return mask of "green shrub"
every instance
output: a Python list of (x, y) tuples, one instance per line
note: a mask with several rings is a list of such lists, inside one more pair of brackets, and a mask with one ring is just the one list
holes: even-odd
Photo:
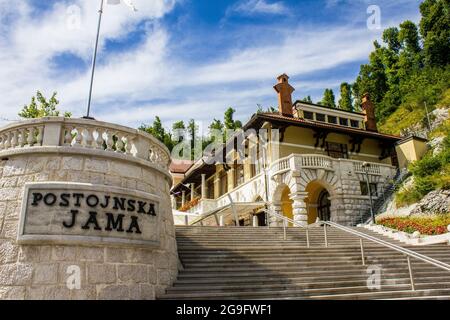
[(437, 188), (437, 183), (435, 179), (431, 176), (428, 177), (420, 177), (416, 178), (415, 183), (415, 189), (422, 197), (426, 195)]
[(401, 207), (408, 206), (421, 200), (422, 199), (422, 195), (413, 187), (411, 188), (405, 189), (397, 193), (396, 194), (395, 198), (396, 206), (400, 208)]
[(411, 164), (410, 166), (410, 170), (414, 176), (423, 178), (432, 175), (440, 170), (442, 166), (441, 161), (439, 157), (433, 157), (431, 153), (429, 153), (422, 159)]

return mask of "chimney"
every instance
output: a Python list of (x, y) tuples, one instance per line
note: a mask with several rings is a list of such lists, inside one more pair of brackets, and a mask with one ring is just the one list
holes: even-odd
[(369, 93), (367, 93), (363, 95), (362, 102), (362, 108), (363, 112), (365, 115), (365, 124), (366, 130), (376, 132), (378, 132), (375, 114), (375, 108), (373, 104), (370, 99)]
[(292, 94), (295, 90), (289, 83), (289, 78), (286, 74), (282, 74), (277, 78), (278, 84), (274, 86), (274, 88), (278, 94), (278, 98), (279, 112), (284, 116), (293, 117), (293, 111)]

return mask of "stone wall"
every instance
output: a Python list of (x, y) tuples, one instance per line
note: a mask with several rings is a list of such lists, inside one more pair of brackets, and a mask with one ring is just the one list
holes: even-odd
[[(279, 214), (283, 214), (281, 203), (281, 193), (285, 187), (289, 187), (293, 201), (294, 219), (300, 215), (299, 221), (307, 221), (307, 207), (305, 199), (311, 195), (307, 188), (312, 182), (329, 191), (331, 204), (331, 221), (348, 226), (360, 223), (361, 216), (365, 214), (370, 207), (370, 199), (368, 195), (362, 195), (360, 183), (366, 181), (366, 175), (363, 171), (362, 166), (363, 162), (344, 159), (333, 159), (319, 155), (313, 166), (302, 167), (302, 157), (309, 158), (316, 157), (309, 155), (293, 155), (279, 161), (291, 161), (287, 170), (279, 170), (278, 162), (272, 165), (272, 178), (270, 189), (272, 193), (270, 201), (272, 202), (272, 210)], [(368, 176), (369, 182), (377, 184), (378, 190), (378, 196), (382, 196), (384, 190), (397, 172), (395, 167), (379, 163), (371, 163)], [(271, 217), (271, 226), (280, 226), (281, 222), (276, 217)], [(316, 205), (316, 199), (310, 198), (308, 203)]]
[[(169, 196), (170, 178), (163, 170), (157, 170), (151, 166), (141, 164), (137, 161), (127, 161), (111, 157), (103, 150), (84, 155), (72, 154), (61, 148), (58, 152), (28, 152), (4, 157), (5, 152), (0, 152), (0, 242), (0, 300), (5, 299), (154, 299), (176, 280), (178, 265), (178, 259), (174, 228)], [(160, 197), (159, 211), (160, 245), (156, 250), (139, 246), (98, 245), (94, 246), (83, 244), (63, 245), (48, 243), (33, 245), (19, 245), (17, 241), (19, 219), (24, 188), (27, 182), (49, 182), (76, 182), (124, 188), (154, 194)], [(73, 266), (80, 269), (81, 289), (69, 289), (66, 282), (72, 274)]]

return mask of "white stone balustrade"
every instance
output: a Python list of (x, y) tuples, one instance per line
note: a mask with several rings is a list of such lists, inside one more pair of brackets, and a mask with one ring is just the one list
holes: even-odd
[(87, 152), (100, 153), (104, 152), (109, 155), (112, 153), (148, 162), (166, 171), (170, 163), (170, 154), (165, 146), (152, 136), (139, 130), (113, 124), (93, 120), (56, 117), (42, 118), (22, 121), (0, 128), (0, 157), (7, 157), (9, 153), (34, 152), (38, 147), (45, 148), (48, 152), (52, 148), (57, 148), (61, 151), (74, 152)]
[(380, 175), (381, 173), (381, 166), (378, 164), (372, 163), (371, 162), (369, 167), (363, 168), (363, 162), (355, 162), (353, 163), (354, 169), (354, 171), (358, 173), (365, 173), (366, 171), (370, 174)]
[(314, 155), (303, 155), (305, 156), (295, 157), (295, 158), (298, 162), (301, 168), (323, 169), (332, 169), (332, 159), (326, 156)]
[[(293, 154), (289, 156), (278, 160), (273, 163), (270, 168), (270, 173), (272, 177), (286, 172), (290, 170), (315, 169), (320, 169), (334, 171), (334, 167), (338, 167), (339, 164), (348, 163), (353, 169), (354, 173), (365, 173), (365, 169), (362, 166), (364, 162), (363, 161), (359, 161), (343, 159), (335, 159), (327, 156), (319, 155), (305, 155)], [(374, 175), (389, 175), (395, 167), (377, 163), (369, 163), (370, 165), (367, 169), (369, 174)]]
[(189, 209), (187, 213), (196, 214), (202, 214), (206, 212), (208, 212), (217, 208), (217, 201), (213, 199), (201, 199), (197, 205)]
[(43, 126), (35, 125), (22, 125), (20, 126), (14, 127), (8, 130), (0, 130), (0, 151), (8, 150), (10, 149), (28, 147), (37, 146), (41, 146), (43, 141)]

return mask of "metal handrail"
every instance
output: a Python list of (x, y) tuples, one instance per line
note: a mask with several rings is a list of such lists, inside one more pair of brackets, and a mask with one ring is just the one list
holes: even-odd
[[(362, 261), (362, 265), (365, 265), (364, 249), (363, 244), (363, 239), (382, 245), (400, 253), (404, 254), (407, 258), (408, 269), (410, 278), (412, 291), (415, 291), (415, 287), (411, 263), (410, 259), (411, 257), (447, 271), (450, 271), (450, 265), (438, 260), (429, 257), (411, 250), (402, 247), (388, 242), (386, 241), (369, 235), (352, 229), (330, 221), (320, 221), (314, 224), (324, 224), (325, 247), (328, 247), (327, 232), (327, 225), (351, 234), (360, 238), (360, 242)], [(272, 212), (268, 209), (267, 213), (278, 218), (283, 220), (285, 239), (286, 241), (286, 223), (291, 223), (295, 226), (306, 229), (307, 235), (308, 249), (309, 247), (309, 238), (308, 231), (309, 227), (302, 226), (291, 219), (282, 215)]]
[(411, 250), (402, 247), (388, 242), (384, 240), (360, 232), (338, 224), (333, 222), (325, 221), (320, 221), (323, 223), (359, 237), (377, 243), (406, 255), (428, 263), (445, 270), (450, 272), (450, 265), (438, 260), (429, 257)]
[[(266, 211), (267, 214), (274, 216), (283, 220), (283, 224), (284, 240), (286, 240), (287, 239), (286, 234), (286, 227), (287, 229), (286, 223), (291, 223), (293, 226), (298, 227), (305, 228), (306, 230), (306, 235), (307, 245), (308, 249), (310, 247), (309, 234), (309, 228), (310, 226), (314, 226), (316, 224), (312, 224), (305, 227), (306, 226), (301, 225), (293, 220), (289, 218), (270, 211)], [(270, 226), (270, 222), (268, 222), (269, 227)]]

